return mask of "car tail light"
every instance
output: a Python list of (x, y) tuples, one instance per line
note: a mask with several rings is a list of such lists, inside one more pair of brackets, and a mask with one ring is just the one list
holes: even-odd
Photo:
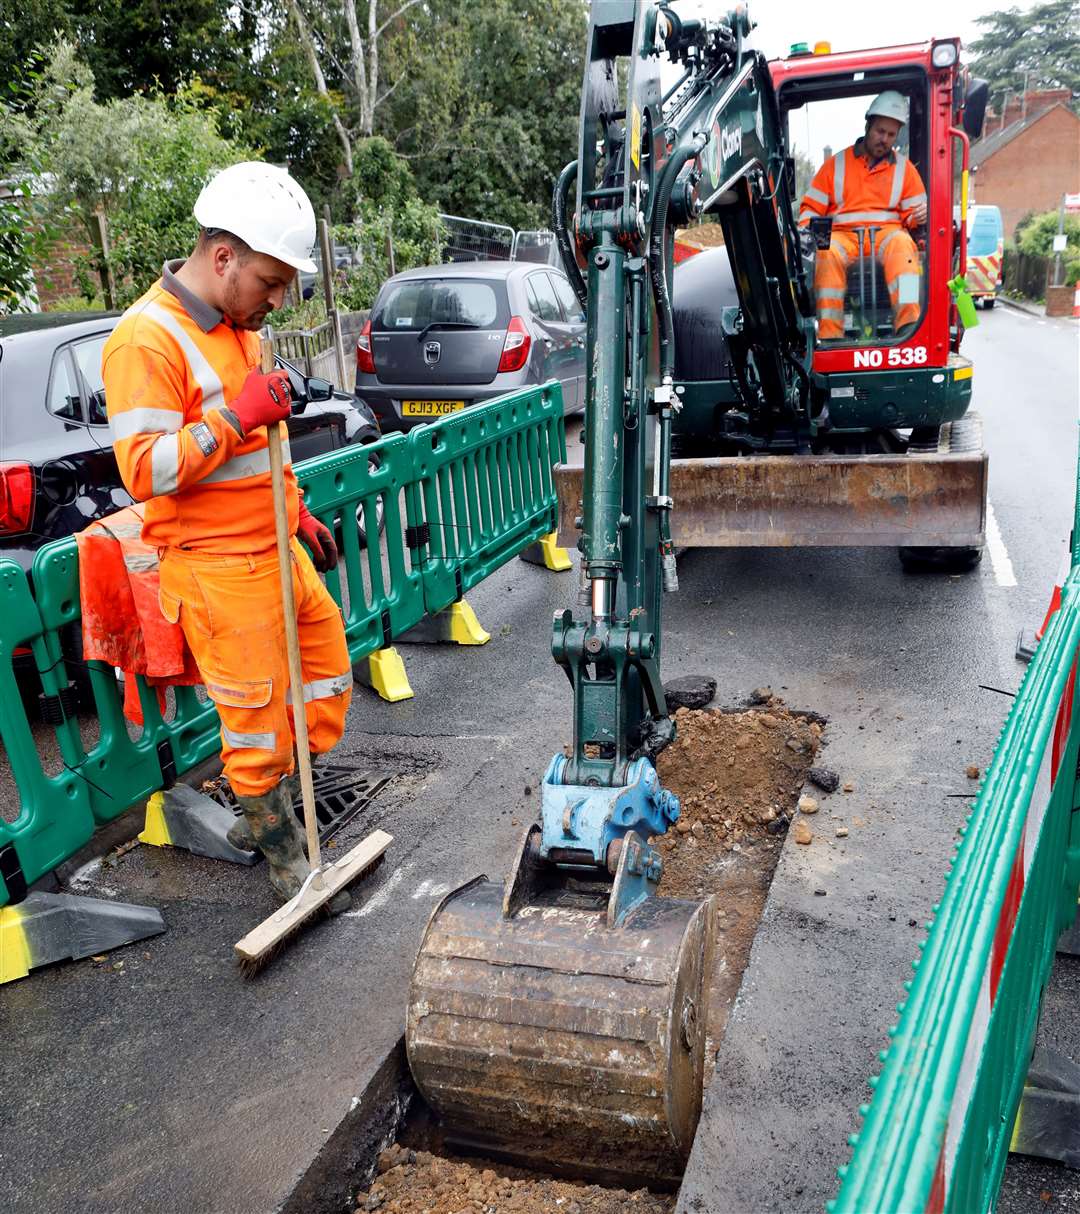
[(34, 472), (31, 465), (24, 463), (0, 463), (0, 535), (13, 535), (29, 530), (33, 511), (35, 488)]
[(373, 358), (371, 343), (371, 321), (369, 317), (365, 322), (357, 340), (356, 361), (358, 373), (376, 374)]
[(514, 316), (509, 323), (498, 368), (498, 373), (517, 371), (524, 366), (528, 358), (531, 342), (529, 331), (520, 317)]

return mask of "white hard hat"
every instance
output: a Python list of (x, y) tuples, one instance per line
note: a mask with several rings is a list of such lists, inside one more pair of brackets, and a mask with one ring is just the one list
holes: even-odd
[(203, 228), (224, 230), (241, 239), (255, 251), (273, 257), (298, 270), (311, 273), (318, 269), (311, 256), (316, 236), (316, 219), (311, 203), (303, 189), (285, 170), (265, 162), (241, 162), (222, 170), (204, 187), (194, 206), (194, 217)]
[(907, 98), (895, 90), (886, 90), (874, 98), (864, 116), (868, 119), (876, 115), (890, 118), (898, 121), (903, 125), (909, 121), (909, 104)]

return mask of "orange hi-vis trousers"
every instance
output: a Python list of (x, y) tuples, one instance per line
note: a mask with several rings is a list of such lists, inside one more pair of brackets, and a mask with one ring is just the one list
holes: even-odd
[[(261, 796), (294, 770), (294, 730), (277, 551), (233, 556), (167, 547), (161, 557), (159, 602), (166, 619), (180, 624), (220, 718), (224, 771), (236, 795)], [(326, 754), (341, 738), (352, 693), (352, 673), (340, 612), (314, 569), (307, 552), (292, 539), (292, 569), (310, 750)]]
[[(898, 224), (881, 227), (875, 233), (873, 255), (883, 266), (896, 330), (918, 320), (920, 309), (921, 264), (917, 247), (908, 232)], [(848, 268), (858, 262), (860, 233), (833, 226), (830, 247), (816, 253), (815, 289), (819, 327), (818, 336), (823, 340), (843, 338), (844, 300)], [(870, 256), (869, 233), (863, 233), (864, 255)]]

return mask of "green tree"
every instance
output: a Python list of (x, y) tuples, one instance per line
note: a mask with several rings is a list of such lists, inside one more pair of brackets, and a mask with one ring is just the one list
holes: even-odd
[(437, 208), (419, 198), (409, 164), (396, 154), (388, 141), (380, 137), (373, 137), (355, 145), (354, 171), (349, 183), (349, 204), (354, 220), (351, 224), (335, 226), (334, 237), (358, 250), (361, 264), (338, 284), (338, 297), (343, 307), (352, 310), (370, 307), (380, 286), (391, 271), (387, 243), (392, 240), (395, 271), (440, 262), (442, 242)]
[(421, 195), (439, 202), (444, 211), (525, 227), (549, 226), (552, 187), (560, 169), (576, 155), (588, 11), (578, 0), (488, 0), (480, 7), (467, 0), (429, 0), (408, 28), (386, 47), (396, 92), (384, 104), (379, 128), (412, 165)]
[[(1022, 253), (1053, 259), (1053, 238), (1058, 233), (1059, 213), (1055, 210), (1037, 215), (1017, 233), (1017, 245)], [(1080, 280), (1080, 216), (1065, 215), (1064, 227), (1067, 243), (1063, 258), (1064, 283), (1073, 284)]]
[[(122, 302), (135, 297), (156, 277), (166, 256), (183, 255), (191, 248), (197, 229), (191, 210), (199, 191), (214, 171), (250, 156), (252, 152), (219, 133), (215, 114), (201, 107), (197, 99), (182, 88), (173, 98), (158, 93), (100, 102), (94, 101), (92, 72), (77, 60), (72, 44), (62, 40), (55, 47), (45, 69), (35, 80), (32, 107), (17, 120), (24, 158), (35, 165), (43, 214), (58, 223), (66, 220), (79, 226), (92, 245), (97, 233), (97, 213), (105, 215), (112, 245), (110, 265)], [(96, 289), (88, 266), (81, 267), (87, 295)]]
[(1080, 98), (1080, 4), (1075, 0), (1050, 0), (1025, 10), (1016, 7), (990, 12), (975, 20), (984, 32), (969, 47), (974, 57), (969, 64), (972, 73), (990, 82), (992, 96), (1000, 100), (1007, 93), (1018, 95), (1025, 90), (1069, 88), (1074, 99)]

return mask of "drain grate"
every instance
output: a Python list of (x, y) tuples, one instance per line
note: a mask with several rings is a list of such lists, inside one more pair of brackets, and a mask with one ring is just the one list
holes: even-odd
[[(320, 843), (324, 844), (340, 831), (365, 809), (375, 795), (393, 779), (397, 773), (383, 774), (357, 770), (350, 767), (326, 763), (313, 767), (312, 774)], [(203, 783), (201, 791), (227, 807), (239, 818), (241, 810), (224, 775)], [(298, 819), (304, 824), (303, 798), (299, 794), (293, 802)]]

